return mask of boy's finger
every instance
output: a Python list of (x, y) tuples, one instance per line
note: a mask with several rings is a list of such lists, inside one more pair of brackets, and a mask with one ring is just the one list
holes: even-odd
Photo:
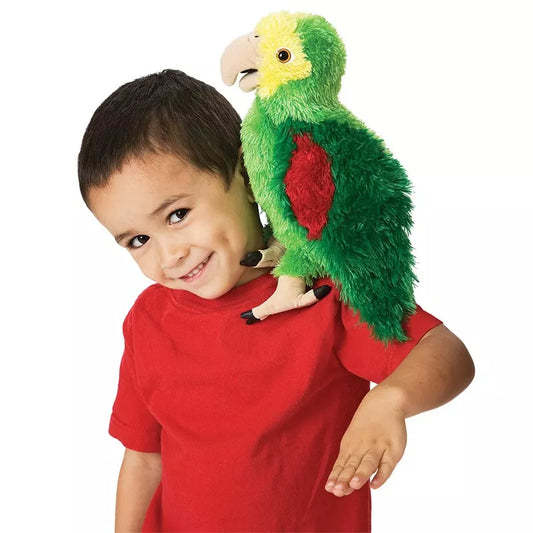
[(361, 457), (348, 456), (343, 458), (339, 456), (325, 486), (326, 490), (332, 492), (334, 491), (349, 490), (348, 482), (352, 477), (359, 464)]
[(379, 465), (381, 459), (374, 455), (367, 454), (363, 458), (360, 463), (354, 475), (349, 483), (350, 487), (354, 489), (359, 489), (367, 482), (371, 475), (375, 472)]
[(360, 458), (357, 460), (350, 458), (341, 471), (338, 476), (334, 486), (332, 487), (332, 491), (337, 495), (346, 495), (354, 491), (349, 485), (350, 480), (353, 478), (354, 474), (358, 467)]
[(339, 464), (335, 464), (330, 475), (329, 474), (328, 480), (325, 487), (326, 489), (327, 490), (331, 492), (337, 481), (338, 477), (342, 471), (344, 467), (343, 465)]
[(331, 491), (335, 484), (338, 478), (350, 456), (350, 454), (345, 452), (341, 450), (336, 460), (325, 486), (326, 490)]
[(373, 478), (370, 484), (371, 488), (378, 488), (385, 483), (395, 468), (395, 464), (391, 461), (385, 458), (385, 454), (381, 461), (376, 474)]

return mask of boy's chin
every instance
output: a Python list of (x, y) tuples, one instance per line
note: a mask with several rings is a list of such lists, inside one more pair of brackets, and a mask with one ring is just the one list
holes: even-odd
[(195, 286), (195, 284), (188, 284), (185, 282), (177, 280), (163, 280), (158, 283), (170, 289), (188, 292), (197, 296), (202, 299), (211, 300), (221, 297), (232, 289), (235, 285), (230, 282), (226, 283), (218, 283)]
[(229, 274), (225, 279), (219, 277), (215, 280), (211, 280), (205, 284), (188, 283), (180, 280), (160, 280), (159, 284), (171, 289), (185, 291), (207, 300), (213, 300), (219, 298), (227, 293), (233, 288), (247, 283), (257, 278), (263, 274), (271, 270), (271, 268), (261, 268), (239, 267), (242, 268)]

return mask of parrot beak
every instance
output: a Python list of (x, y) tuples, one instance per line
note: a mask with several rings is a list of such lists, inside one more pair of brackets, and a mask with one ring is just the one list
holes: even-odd
[(222, 78), (225, 84), (230, 86), (234, 84), (239, 74), (244, 74), (239, 83), (239, 87), (245, 92), (251, 92), (257, 88), (259, 75), (258, 69), (260, 61), (259, 46), (260, 37), (257, 33), (253, 32), (236, 39), (227, 46), (221, 58), (220, 65)]

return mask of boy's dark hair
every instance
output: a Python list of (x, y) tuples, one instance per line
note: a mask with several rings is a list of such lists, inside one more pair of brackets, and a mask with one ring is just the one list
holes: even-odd
[[(152, 153), (170, 153), (182, 158), (200, 169), (222, 175), (227, 188), (233, 177), (239, 157), (241, 119), (229, 102), (211, 86), (176, 70), (166, 70), (134, 80), (121, 86), (106, 99), (96, 110), (84, 134), (78, 159), (78, 174), (80, 189), (84, 201), (88, 206), (88, 194), (91, 188), (103, 187), (114, 172), (119, 171), (130, 158)], [(241, 170), (247, 182), (247, 176), (241, 160)]]

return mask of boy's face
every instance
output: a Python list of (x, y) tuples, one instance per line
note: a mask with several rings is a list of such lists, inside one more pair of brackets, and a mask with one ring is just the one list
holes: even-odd
[(152, 280), (172, 289), (186, 290), (206, 299), (217, 298), (236, 286), (247, 282), (264, 273), (265, 269), (253, 269), (241, 266), (239, 262), (248, 251), (264, 248), (261, 228), (255, 207), (241, 175), (237, 171), (228, 190), (224, 189), (224, 180), (197, 168), (170, 154), (158, 154), (128, 161), (120, 171), (112, 174), (106, 187), (92, 189), (89, 193), (89, 205), (96, 218), (114, 235), (120, 245), (127, 248), (145, 275)]

